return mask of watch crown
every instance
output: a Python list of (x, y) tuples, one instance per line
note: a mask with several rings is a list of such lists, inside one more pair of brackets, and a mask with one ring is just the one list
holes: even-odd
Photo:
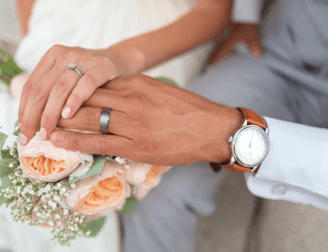
[(233, 139), (233, 137), (231, 135), (229, 138), (229, 142), (231, 143)]

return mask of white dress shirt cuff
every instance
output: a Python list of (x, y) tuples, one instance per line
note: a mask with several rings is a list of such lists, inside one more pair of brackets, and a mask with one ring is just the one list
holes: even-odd
[(234, 3), (232, 14), (232, 19), (234, 22), (251, 23), (259, 23), (260, 21), (261, 16), (262, 0), (235, 0)]
[[(328, 152), (328, 129), (312, 127), (300, 124), (282, 121), (270, 118), (266, 118), (269, 128), (270, 151), (256, 174), (245, 174), (249, 190), (254, 194), (258, 196), (270, 199), (279, 199), (308, 204), (324, 209), (328, 209), (328, 166), (327, 162)], [(321, 200), (314, 200), (316, 198)]]

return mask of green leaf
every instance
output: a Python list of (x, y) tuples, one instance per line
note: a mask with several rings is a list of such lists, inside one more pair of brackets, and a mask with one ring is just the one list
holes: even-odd
[(127, 199), (125, 204), (122, 210), (117, 212), (123, 214), (130, 214), (134, 213), (135, 205), (136, 207), (137, 202), (136, 198), (133, 196)]
[[(0, 132), (0, 149), (1, 151), (8, 137), (7, 135)], [(1, 159), (1, 155), (0, 157)]]
[(165, 77), (161, 77), (163, 76), (155, 78), (157, 79), (168, 83), (178, 86), (178, 84), (173, 80), (169, 78)]
[(4, 63), (0, 65), (0, 69), (3, 71), (1, 72), (11, 77), (12, 78), (18, 74), (10, 67), (10, 66), (5, 63)]
[(100, 232), (104, 225), (106, 221), (107, 217), (102, 217), (96, 220), (89, 221), (86, 225), (87, 229), (87, 231), (91, 231), (91, 234), (87, 237), (94, 237)]
[(0, 177), (0, 189), (5, 189), (9, 186), (11, 185), (11, 180), (7, 177), (9, 176), (3, 176), (5, 177)]
[(10, 169), (9, 165), (11, 163), (11, 159), (6, 158), (6, 151), (8, 150), (2, 150), (3, 147), (8, 137), (8, 136), (0, 132), (0, 167), (0, 177), (1, 177), (7, 174), (11, 171), (11, 167)]
[(85, 179), (95, 175), (97, 175), (101, 174), (102, 170), (103, 170), (104, 164), (107, 159), (108, 158), (100, 158), (96, 160), (95, 160), (89, 169), (88, 172), (83, 175), (79, 177), (73, 177), (69, 180), (69, 184), (74, 183), (79, 180)]
[(12, 168), (9, 167), (9, 163), (8, 162), (6, 163), (2, 160), (0, 160), (0, 177), (4, 176), (11, 172)]
[(15, 124), (14, 129), (15, 130), (13, 134), (16, 136), (18, 136), (20, 133), (20, 131), (18, 119)]
[(11, 202), (12, 201), (7, 198), (2, 196), (0, 196), (0, 197), (0, 204), (6, 204)]

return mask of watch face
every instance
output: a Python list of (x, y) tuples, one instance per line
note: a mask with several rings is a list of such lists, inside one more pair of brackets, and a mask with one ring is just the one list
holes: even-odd
[(234, 153), (237, 160), (242, 164), (249, 167), (253, 167), (257, 165), (263, 161), (268, 152), (269, 144), (267, 135), (264, 130), (256, 126), (251, 125), (244, 128), (239, 132), (238, 131), (234, 140)]

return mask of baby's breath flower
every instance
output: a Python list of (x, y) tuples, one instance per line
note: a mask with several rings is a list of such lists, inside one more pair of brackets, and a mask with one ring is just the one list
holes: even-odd
[(115, 157), (115, 159), (114, 159), (117, 163), (122, 164), (124, 164), (126, 161), (126, 159), (119, 157)]

